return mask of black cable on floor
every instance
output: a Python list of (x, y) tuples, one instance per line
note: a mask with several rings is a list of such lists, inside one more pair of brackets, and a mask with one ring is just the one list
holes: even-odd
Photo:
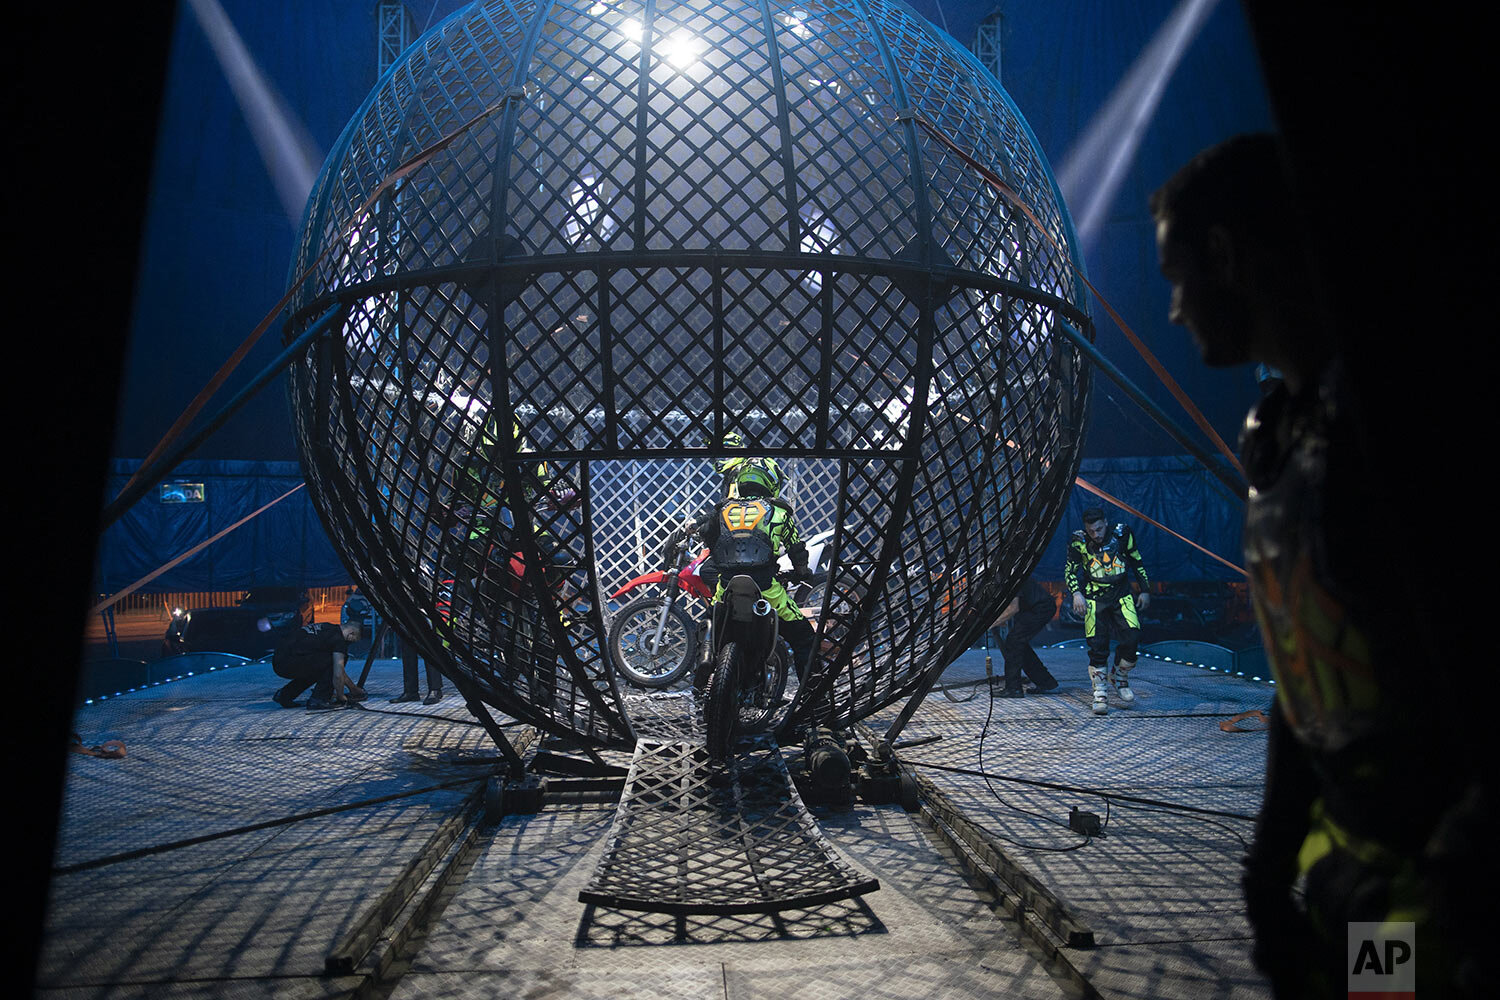
[[(431, 713), (410, 711), (389, 710), (368, 707), (364, 702), (355, 703), (353, 707), (363, 711), (394, 716), (413, 718), (424, 718), (471, 726), (479, 728), (486, 728), (476, 720), (455, 718)], [(519, 720), (508, 720), (496, 724), (500, 729), (525, 724)]]
[[(1042, 814), (1016, 806), (1004, 800), (994, 788), (984, 768), (984, 745), (988, 729), (992, 721), (995, 697), (992, 669), (992, 661), (987, 654), (986, 671), (989, 695), (989, 705), (986, 719), (981, 731), (978, 749), (980, 768), (978, 773), (984, 780), (987, 787), (996, 800), (1006, 807), (1074, 832), (1070, 826)], [(1086, 836), (1083, 842), (1062, 848), (1040, 845), (1028, 844), (1005, 835), (989, 831), (994, 836), (1025, 849), (1058, 853), (1073, 851), (1089, 845), (1092, 841), (1092, 837)]]
[[(1056, 790), (1082, 793), (1122, 802), (1129, 802), (1158, 807), (1163, 810), (1185, 812), (1245, 820), (1253, 822), (1257, 817), (1253, 815), (1193, 806), (1103, 791), (1097, 789), (1004, 775), (994, 775), (994, 779)], [(990, 777), (983, 771), (923, 761), (903, 760), (904, 764), (971, 776)]]
[[(1249, 852), (1250, 844), (1239, 832), (1224, 824), (1207, 819), (1200, 815), (1195, 815), (1189, 818), (1214, 826), (1227, 832), (1238, 840), (1245, 850)], [(1122, 807), (1142, 811), (1171, 814), (1193, 809), (1193, 807), (1175, 806), (1168, 808), (1161, 808), (1136, 805), (1126, 805), (1122, 802)], [(1113, 796), (1108, 793), (1095, 793), (1103, 795), (1105, 799), (1107, 808)], [(1247, 817), (1241, 814), (1227, 814), (1242, 819), (1249, 819), (1253, 821), (1254, 817)], [(1103, 826), (1107, 826), (1107, 816)]]

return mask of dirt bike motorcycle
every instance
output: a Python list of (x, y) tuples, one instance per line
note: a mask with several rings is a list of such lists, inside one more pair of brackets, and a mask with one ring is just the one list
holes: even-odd
[(667, 688), (690, 671), (701, 647), (699, 621), (683, 607), (696, 602), (707, 608), (712, 602), (712, 592), (699, 571), (709, 552), (705, 548), (690, 560), (685, 543), (677, 548), (664, 570), (637, 576), (611, 595), (616, 600), (631, 598), (612, 617), (608, 634), (609, 650), (617, 670), (630, 684), (649, 689)]
[[(687, 675), (702, 653), (703, 614), (692, 613), (700, 607), (705, 610), (712, 604), (712, 587), (702, 578), (701, 569), (710, 552), (705, 547), (692, 556), (686, 540), (667, 559), (665, 569), (636, 576), (611, 595), (614, 600), (627, 600), (612, 617), (608, 633), (608, 647), (618, 673), (634, 686), (650, 689), (666, 689)], [(819, 533), (808, 540), (810, 563), (815, 569), (831, 550), (832, 530)], [(801, 604), (822, 599), (806, 585), (793, 596)], [(783, 575), (791, 569), (789, 557), (783, 555), (778, 562)]]
[[(787, 682), (789, 651), (780, 636), (780, 619), (751, 576), (739, 574), (725, 580), (723, 599), (712, 609), (711, 654), (713, 667), (702, 695), (707, 748), (712, 766), (723, 766), (740, 737), (766, 730), (780, 707)], [(826, 582), (827, 573), (794, 573), (786, 578), (815, 585)]]

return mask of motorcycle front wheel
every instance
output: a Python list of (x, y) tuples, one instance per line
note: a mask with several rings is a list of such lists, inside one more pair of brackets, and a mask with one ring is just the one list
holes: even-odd
[(742, 694), (738, 715), (740, 732), (751, 733), (761, 732), (768, 728), (781, 704), (787, 681), (788, 652), (784, 647), (770, 653), (762, 667), (763, 675), (753, 689)]
[[(639, 597), (627, 603), (614, 616), (609, 629), (609, 649), (617, 671), (631, 684), (650, 689), (666, 688), (682, 678), (692, 666), (698, 647), (698, 631), (696, 623), (679, 607), (674, 604), (667, 612), (666, 622), (662, 624), (663, 598)], [(662, 628), (659, 644), (655, 641), (659, 624)]]

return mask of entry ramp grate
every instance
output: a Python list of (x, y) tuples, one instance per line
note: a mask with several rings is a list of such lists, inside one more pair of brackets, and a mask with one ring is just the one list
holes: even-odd
[(706, 749), (685, 741), (638, 741), (605, 853), (579, 901), (617, 909), (682, 914), (767, 913), (809, 907), (877, 891), (879, 881), (858, 871), (838, 854), (796, 793), (777, 743), (768, 736), (746, 745), (730, 760), (727, 783), (713, 785)]

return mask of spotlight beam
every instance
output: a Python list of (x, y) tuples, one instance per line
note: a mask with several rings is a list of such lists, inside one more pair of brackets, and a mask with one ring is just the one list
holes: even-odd
[(280, 100), (257, 65), (218, 0), (187, 0), (205, 34), (240, 107), (287, 216), (294, 227), (299, 221), (313, 184), (321, 158), (305, 129)]
[(1172, 75), (1218, 0), (1182, 0), (1132, 65), (1065, 157), (1057, 178), (1066, 203), (1075, 207), (1076, 232), (1086, 251), (1092, 248)]

